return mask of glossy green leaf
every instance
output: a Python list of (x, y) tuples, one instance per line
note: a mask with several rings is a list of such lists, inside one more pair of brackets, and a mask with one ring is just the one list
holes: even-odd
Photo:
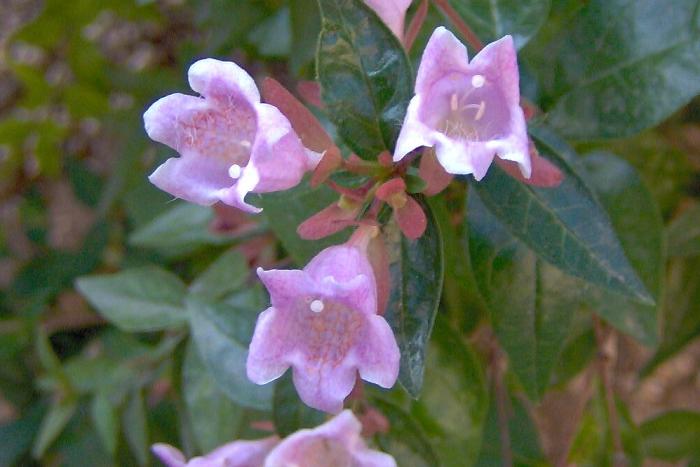
[(512, 35), (517, 49), (523, 47), (542, 25), (547, 18), (551, 0), (452, 0), (451, 3), (483, 42), (492, 42), (508, 34)]
[(77, 280), (76, 285), (78, 289), (97, 310), (108, 320), (121, 329), (127, 331), (151, 331), (177, 327), (187, 322), (187, 316), (183, 304), (186, 288), (177, 276), (165, 270), (152, 266), (124, 270), (115, 274), (83, 277)]
[(649, 305), (636, 302), (618, 294), (602, 290), (587, 290), (585, 296), (586, 300), (594, 311), (619, 329), (633, 336), (646, 345), (656, 345), (658, 338), (657, 310), (661, 295), (661, 286), (664, 268), (664, 248), (663, 221), (654, 199), (632, 166), (610, 153), (596, 152), (588, 155), (580, 162), (588, 183), (593, 189), (607, 212), (624, 250), (634, 270), (652, 296), (657, 305)]
[(188, 298), (187, 302), (190, 313), (190, 324), (194, 341), (204, 363), (221, 390), (233, 401), (245, 407), (265, 410), (270, 408), (273, 384), (259, 386), (249, 381), (246, 375), (246, 361), (248, 348), (257, 316), (261, 310), (253, 309), (235, 308), (225, 304), (216, 304)]
[(700, 412), (684, 411), (670, 411), (646, 421), (640, 427), (643, 449), (647, 456), (671, 462), (676, 462), (692, 456), (700, 456), (700, 446), (698, 442), (700, 438)]
[(191, 423), (193, 433), (201, 452), (209, 452), (219, 446), (238, 438), (244, 409), (232, 402), (219, 388), (202, 361), (194, 345), (190, 343), (187, 348), (182, 373), (183, 382), (182, 389), (188, 417)]
[(303, 428), (313, 428), (323, 423), (326, 417), (324, 412), (319, 411), (309, 407), (301, 401), (294, 386), (291, 371), (287, 371), (275, 384), (273, 395), (273, 420), (277, 434), (281, 437), (285, 437)]
[(565, 272), (599, 286), (634, 298), (642, 302), (653, 303), (653, 299), (627, 259), (608, 216), (578, 170), (564, 158), (571, 158), (571, 149), (551, 132), (542, 128), (531, 128), (541, 154), (551, 160), (564, 174), (564, 181), (556, 188), (540, 188), (520, 183), (508, 175), (496, 165), (492, 165), (486, 177), (473, 185), (484, 203), (515, 236), (521, 240), (539, 256)]
[(683, 257), (700, 255), (700, 204), (696, 204), (682, 212), (679, 216), (672, 221), (668, 227), (666, 232), (669, 251), (669, 256)]
[(122, 426), (124, 435), (131, 451), (140, 465), (144, 466), (148, 464), (149, 450), (149, 441), (146, 409), (143, 395), (140, 389), (136, 389), (131, 395), (122, 414)]
[(322, 18), (322, 26), (317, 57), (317, 71), (322, 90), (322, 96), (330, 120), (337, 125), (339, 134), (347, 145), (359, 156), (366, 159), (373, 159), (384, 150), (392, 152), (401, 127), (408, 102), (412, 96), (412, 71), (402, 46), (398, 40), (373, 11), (361, 0), (319, 0)]
[(314, 214), (334, 202), (338, 201), (339, 195), (325, 185), (312, 190), (306, 181), (302, 183), (293, 189), (282, 192), (265, 194), (252, 202), (263, 208), (263, 213), (275, 235), (279, 238), (288, 254), (294, 259), (298, 266), (302, 267), (314, 256), (324, 248), (336, 244), (342, 243), (347, 236), (347, 232), (342, 232), (320, 240), (314, 241), (303, 240), (295, 231), (299, 225)]
[(105, 392), (98, 392), (93, 398), (91, 404), (91, 414), (94, 425), (104, 447), (111, 455), (115, 454), (117, 446), (119, 429), (119, 423), (116, 412), (116, 408), (112, 404)]
[(41, 458), (64, 429), (72, 417), (78, 406), (78, 402), (76, 398), (68, 397), (61, 400), (55, 401), (50, 407), (48, 411), (42, 420), (41, 425), (36, 436), (32, 449), (32, 456), (37, 459)]
[(509, 357), (512, 369), (519, 378), (529, 396), (537, 400), (544, 392), (549, 382), (549, 378), (567, 336), (574, 312), (579, 302), (579, 285), (577, 281), (537, 258), (533, 252), (509, 233), (499, 221), (484, 206), (477, 193), (470, 193), (468, 200), (468, 245), (477, 282), (487, 302), (496, 336)]
[(190, 293), (197, 294), (211, 300), (216, 300), (238, 289), (245, 283), (249, 276), (248, 263), (244, 256), (238, 250), (229, 250), (221, 255), (203, 272), (193, 281), (189, 288)]
[(426, 349), (440, 301), (444, 272), (443, 245), (440, 230), (429, 206), (420, 197), (419, 200), (428, 218), (428, 225), (423, 235), (418, 240), (410, 240), (403, 236), (394, 223), (387, 225), (384, 234), (389, 257), (391, 287), (388, 304), (384, 315), (394, 332), (401, 354), (399, 381), (412, 397), (418, 398), (423, 382)]
[(557, 71), (555, 81), (549, 84), (554, 103), (548, 114), (548, 121), (565, 136), (578, 139), (612, 138), (630, 135), (657, 124), (686, 103), (700, 92), (700, 63), (695, 59), (700, 52), (700, 17), (696, 0), (676, 0), (670, 9), (666, 0), (591, 0), (579, 13), (553, 40), (544, 53), (556, 59), (548, 67)]
[(460, 467), (473, 464), (477, 458), (482, 442), (482, 438), (489, 402), (489, 395), (482, 366), (470, 346), (443, 320), (438, 320), (426, 360), (425, 383), (419, 400), (413, 403), (411, 413), (422, 422), (427, 436), (436, 451), (437, 455), (445, 467)]

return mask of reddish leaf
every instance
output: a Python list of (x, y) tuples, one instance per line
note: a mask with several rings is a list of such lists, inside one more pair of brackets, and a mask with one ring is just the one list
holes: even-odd
[(302, 142), (307, 148), (319, 153), (322, 153), (333, 145), (333, 141), (322, 126), (316, 117), (295, 97), (278, 82), (271, 78), (266, 78), (262, 84), (262, 93), (264, 100), (278, 108), (289, 120), (293, 128), (299, 136)]
[(423, 192), (426, 196), (433, 196), (439, 193), (445, 189), (453, 179), (453, 175), (446, 172), (438, 160), (433, 149), (432, 148), (425, 150), (421, 158), (419, 169), (419, 175), (427, 184), (427, 185)]

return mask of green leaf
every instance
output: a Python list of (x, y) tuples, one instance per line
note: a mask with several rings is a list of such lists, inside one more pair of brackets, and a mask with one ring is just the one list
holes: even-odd
[(92, 419), (98, 434), (105, 448), (111, 455), (115, 454), (118, 440), (119, 424), (115, 408), (112, 404), (106, 392), (102, 391), (95, 394), (92, 400), (91, 407), (91, 413)]
[(641, 372), (643, 376), (650, 374), (658, 365), (675, 355), (687, 345), (700, 335), (700, 274), (697, 273), (700, 268), (700, 258), (696, 257), (683, 260), (677, 258), (669, 263), (667, 276), (663, 315), (663, 338), (656, 353)]
[[(514, 465), (521, 467), (539, 467), (547, 465), (541, 448), (537, 429), (527, 410), (517, 398), (508, 398), (508, 430), (510, 438), (510, 444)], [(475, 467), (500, 467), (506, 464), (502, 456), (501, 436), (496, 405), (492, 403), (489, 409), (484, 430), (484, 441)]]
[(270, 409), (273, 384), (259, 386), (249, 381), (246, 375), (246, 363), (248, 347), (254, 328), (256, 317), (260, 310), (235, 308), (225, 304), (215, 304), (193, 299), (187, 300), (190, 316), (190, 324), (194, 341), (204, 363), (221, 390), (233, 401), (245, 407), (266, 410)]
[(317, 0), (290, 0), (290, 12), (292, 43), (292, 47), (289, 58), (291, 68), (294, 74), (299, 75), (301, 70), (314, 59), (320, 32), (320, 15), (319, 6)]
[(348, 236), (346, 232), (341, 232), (326, 238), (316, 241), (310, 241), (300, 238), (296, 231), (297, 227), (304, 221), (333, 202), (337, 202), (339, 195), (325, 185), (314, 189), (310, 188), (307, 181), (294, 188), (283, 192), (265, 194), (259, 197), (256, 204), (263, 208), (263, 213), (275, 235), (279, 238), (286, 251), (294, 260), (297, 265), (303, 266), (314, 256), (324, 248), (336, 244), (342, 243)]
[(48, 412), (43, 419), (32, 448), (32, 456), (37, 459), (40, 459), (64, 429), (76, 411), (78, 404), (77, 398), (72, 397), (68, 397), (53, 402)]
[(188, 417), (191, 422), (194, 435), (198, 445), (202, 452), (208, 452), (238, 437), (244, 409), (232, 402), (219, 388), (202, 361), (194, 345), (190, 343), (187, 349), (182, 371), (183, 383), (182, 389)]
[(700, 412), (684, 411), (679, 410), (667, 412), (644, 422), (640, 427), (643, 449), (647, 456), (671, 462), (677, 462), (685, 458), (700, 455), (700, 446), (697, 442), (700, 438)]
[(225, 237), (216, 235), (210, 232), (209, 225), (213, 218), (213, 212), (211, 207), (200, 206), (188, 203), (181, 203), (176, 205), (146, 225), (133, 232), (129, 237), (129, 244), (137, 247), (150, 248), (166, 253), (182, 256), (204, 245), (215, 245), (231, 241)]
[(558, 70), (553, 83), (542, 82), (548, 85), (554, 102), (548, 113), (548, 121), (565, 136), (578, 139), (612, 138), (631, 135), (662, 121), (700, 92), (700, 63), (696, 59), (700, 51), (700, 19), (697, 0), (676, 0), (670, 9), (666, 0), (591, 0), (541, 54), (554, 58), (546, 68)]
[(131, 395), (122, 416), (122, 426), (126, 441), (139, 464), (143, 466), (148, 464), (149, 443), (148, 436), (146, 412), (143, 395), (140, 389), (136, 389)]
[(520, 50), (539, 29), (547, 18), (550, 6), (550, 0), (451, 0), (452, 4), (466, 22), (472, 27), (479, 38), (485, 42), (492, 42), (508, 34), (512, 35), (516, 46)]
[(25, 411), (19, 419), (0, 425), (0, 465), (7, 466), (17, 465), (18, 462), (23, 455), (28, 452), (32, 445), (32, 441), (39, 429), (45, 409), (42, 404), (34, 404)]
[(189, 288), (190, 293), (197, 294), (209, 299), (214, 300), (218, 299), (238, 289), (245, 283), (249, 276), (248, 263), (244, 256), (239, 252), (232, 249), (219, 256), (207, 269), (196, 278)]
[(337, 125), (339, 134), (345, 142), (356, 154), (365, 159), (373, 159), (383, 151), (392, 152), (401, 127), (408, 102), (412, 96), (412, 71), (401, 43), (372, 10), (361, 0), (319, 0), (322, 18), (322, 26), (317, 57), (317, 71), (327, 112), (331, 121)]
[(509, 357), (512, 369), (518, 377), (527, 393), (533, 399), (539, 399), (547, 387), (551, 373), (565, 342), (579, 298), (577, 281), (537, 258), (533, 252), (508, 232), (504, 227), (484, 206), (477, 193), (470, 193), (468, 200), (468, 245), (477, 282), (488, 304), (492, 322), (497, 338)]
[(601, 290), (586, 290), (585, 298), (593, 310), (620, 330), (633, 336), (646, 345), (656, 345), (658, 338), (658, 329), (657, 313), (660, 301), (664, 266), (664, 249), (663, 220), (653, 197), (631, 165), (611, 153), (595, 152), (587, 155), (581, 162), (588, 183), (594, 190), (608, 214), (617, 233), (626, 256), (657, 305), (640, 304), (621, 295)]
[(388, 434), (377, 434), (377, 442), (382, 449), (392, 455), (396, 460), (398, 465), (402, 465), (414, 467), (433, 467), (441, 465), (434, 446), (430, 442), (421, 425), (411, 414), (401, 407), (387, 400), (379, 399), (373, 402), (388, 420), (391, 428)]
[(289, 371), (279, 379), (275, 385), (273, 396), (273, 419), (277, 434), (281, 437), (285, 437), (303, 428), (312, 428), (317, 426), (325, 421), (325, 414), (319, 411), (309, 407), (300, 400), (295, 387), (293, 383), (291, 371)]
[(83, 277), (78, 279), (76, 283), (77, 288), (104, 317), (121, 329), (127, 331), (151, 331), (177, 327), (185, 323), (187, 318), (183, 304), (186, 288), (176, 275), (157, 267), (150, 266), (138, 268), (128, 269), (115, 274)]
[(432, 211), (422, 198), (417, 198), (426, 214), (428, 219), (427, 227), (423, 235), (417, 240), (410, 240), (403, 236), (394, 223), (387, 225), (384, 234), (389, 257), (391, 289), (388, 304), (384, 315), (394, 332), (401, 354), (399, 381), (412, 397), (418, 398), (423, 384), (424, 361), (426, 349), (440, 301), (444, 274), (443, 245), (440, 231)]
[(482, 367), (470, 346), (451, 328), (442, 320), (438, 320), (426, 362), (426, 376), (421, 398), (412, 405), (411, 413), (422, 422), (426, 433), (443, 465), (447, 467), (459, 467), (472, 464), (477, 458), (482, 442), (483, 430), (487, 412), (489, 396)]
[(672, 221), (668, 227), (666, 232), (669, 250), (668, 252), (669, 256), (680, 257), (700, 255), (700, 204), (696, 204), (682, 212), (679, 216)]
[(501, 168), (494, 164), (481, 182), (474, 182), (473, 186), (486, 206), (504, 223), (512, 233), (534, 251), (537, 255), (565, 272), (599, 286), (647, 303), (653, 303), (653, 299), (637, 275), (626, 257), (608, 216), (576, 168), (564, 158), (571, 159), (573, 151), (561, 140), (544, 128), (531, 128), (541, 154), (558, 166), (564, 175), (564, 179), (560, 185), (554, 188), (540, 188), (522, 184), (506, 174)]
[(285, 57), (290, 53), (292, 37), (289, 8), (282, 7), (255, 27), (248, 36), (249, 42), (257, 47), (258, 53), (265, 57)]

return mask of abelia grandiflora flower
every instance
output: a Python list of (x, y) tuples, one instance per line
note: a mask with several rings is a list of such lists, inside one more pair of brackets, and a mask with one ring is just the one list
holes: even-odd
[(259, 212), (260, 209), (245, 202), (244, 198), (248, 192), (262, 193), (289, 189), (298, 184), (306, 172), (313, 169), (319, 161), (319, 155), (305, 148), (286, 117), (274, 106), (260, 102), (260, 94), (251, 76), (234, 63), (207, 58), (194, 63), (189, 70), (188, 77), (191, 88), (203, 97), (180, 94), (171, 94), (155, 102), (144, 114), (145, 129), (150, 137), (175, 149), (181, 157), (170, 158), (149, 177), (150, 181), (163, 190), (175, 196), (197, 204), (210, 205), (220, 201), (248, 212)]
[(279, 443), (279, 438), (274, 436), (263, 439), (249, 441), (241, 440), (235, 441), (224, 445), (203, 456), (195, 457), (188, 461), (180, 450), (167, 444), (159, 443), (152, 446), (153, 453), (168, 467), (263, 467), (267, 454)]
[(270, 293), (272, 306), (259, 315), (250, 347), (247, 363), (247, 373), (250, 380), (258, 384), (265, 384), (279, 377), (291, 366), (293, 370), (293, 380), (301, 399), (309, 406), (335, 414), (342, 409), (343, 402), (355, 385), (358, 371), (361, 378), (386, 388), (393, 387), (398, 375), (400, 353), (392, 331), (382, 316), (378, 315), (377, 300), (377, 286), (374, 273), (366, 253), (368, 244), (377, 231), (375, 226), (361, 226), (346, 244), (325, 248), (302, 270), (258, 270), (258, 275)]
[(422, 56), (417, 75), (414, 97), (410, 101), (394, 154), (394, 160), (398, 161), (420, 146), (434, 147), (437, 158), (446, 171), (453, 174), (473, 174), (478, 181), (484, 177), (495, 155), (503, 159), (517, 162), (524, 177), (529, 178), (531, 170), (528, 139), (524, 115), (520, 105), (519, 81), (517, 59), (512, 37), (507, 36), (486, 46), (469, 63), (466, 48), (453, 34), (443, 27), (438, 27), (433, 33)]
[(392, 456), (382, 452), (369, 449), (360, 435), (362, 429), (362, 425), (349, 410), (345, 410), (331, 420), (314, 429), (307, 429), (301, 430), (289, 436), (270, 452), (265, 462), (264, 467), (288, 467), (292, 466), (315, 467), (396, 467), (396, 463)]

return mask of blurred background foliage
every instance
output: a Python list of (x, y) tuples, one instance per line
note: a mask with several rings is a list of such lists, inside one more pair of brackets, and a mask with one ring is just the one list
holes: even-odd
[[(235, 438), (261, 436), (260, 420), (274, 420), (279, 431), (317, 423), (318, 415), (302, 409), (285, 379), (274, 388), (252, 388), (236, 365), (244, 355), (255, 318), (268, 299), (249, 273), (250, 266), (288, 265), (294, 260), (310, 255), (305, 250), (279, 244), (269, 229), (296, 228), (270, 224), (219, 207), (212, 209), (175, 202), (147, 182), (147, 176), (171, 151), (146, 139), (141, 114), (154, 99), (172, 92), (188, 92), (184, 72), (195, 59), (209, 56), (234, 60), (256, 77), (272, 75), (293, 90), (299, 80), (313, 79), (319, 15), (315, 0), (74, 0), (2, 0), (0, 10), (0, 465), (149, 465), (149, 444), (168, 441), (193, 455)], [(657, 127), (628, 138), (576, 144), (579, 153), (610, 151), (627, 161), (650, 192), (663, 217), (666, 252), (662, 262), (660, 338), (646, 347), (615, 331), (605, 338), (617, 340), (614, 377), (624, 448), (634, 465), (645, 458), (673, 462), (691, 459), (700, 466), (700, 372), (700, 102), (693, 101)], [(401, 465), (499, 465), (501, 461), (499, 415), (488, 394), (493, 355), (491, 330), (485, 325), (486, 307), (473, 282), (459, 234), (446, 237), (447, 273), (441, 311), (453, 326), (439, 324), (429, 355), (423, 399), (412, 402), (400, 391), (370, 393), (371, 401), (391, 420), (392, 432), (377, 434), (375, 443), (395, 454)], [(592, 382), (599, 360), (588, 310), (570, 310), (571, 325), (551, 379), (541, 383), (548, 392), (537, 404), (524, 397), (522, 383), (511, 371), (506, 377), (511, 445), (516, 465), (545, 465), (565, 458), (583, 465), (607, 465), (613, 449), (605, 418), (604, 396)], [(530, 22), (547, 23), (522, 50), (523, 92), (546, 108), (558, 91), (557, 64), (546, 46), (583, 2), (554, 0), (551, 11), (535, 11)], [(432, 206), (439, 222), (458, 224), (464, 193), (458, 188)], [(485, 40), (499, 33), (478, 22), (482, 12), (476, 7), (461, 11)], [(121, 296), (95, 278), (76, 279), (90, 274), (117, 272)], [(298, 199), (323, 207), (334, 198), (297, 192)], [(415, 65), (431, 29), (427, 26), (410, 54)], [(431, 27), (447, 21), (431, 6), (427, 19)], [(463, 346), (464, 361), (451, 361), (449, 353)], [(522, 46), (532, 34), (524, 32), (515, 39)], [(76, 291), (76, 284), (92, 298), (90, 304)], [(292, 427), (284, 410), (295, 411)]]

